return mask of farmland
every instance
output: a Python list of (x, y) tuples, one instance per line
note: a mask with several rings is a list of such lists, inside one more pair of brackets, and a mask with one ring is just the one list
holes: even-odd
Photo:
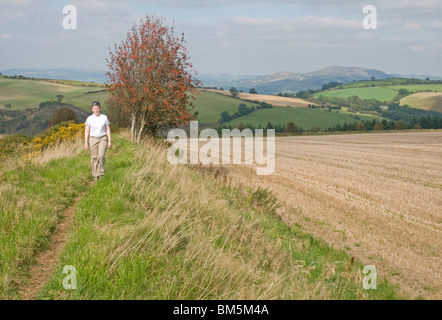
[(346, 112), (341, 110), (337, 111), (336, 110), (328, 112), (327, 109), (303, 108), (279, 107), (275, 107), (271, 109), (260, 109), (245, 116), (234, 119), (226, 124), (236, 125), (240, 123), (256, 126), (260, 125), (265, 126), (270, 121), (273, 125), (278, 124), (285, 124), (290, 121), (294, 122), (298, 126), (308, 129), (315, 127), (326, 129), (337, 124), (351, 123), (362, 120), (371, 120), (373, 119), (380, 120), (384, 119), (378, 116)]
[(106, 107), (105, 101), (107, 98), (107, 92), (99, 92), (87, 94), (88, 92), (104, 90), (103, 85), (65, 80), (22, 80), (0, 77), (0, 106), (2, 107), (6, 104), (11, 104), (12, 109), (19, 110), (36, 107), (42, 102), (52, 99), (56, 100), (56, 95), (64, 95), (63, 102), (71, 104), (88, 111), (90, 110), (90, 105), (93, 100), (98, 100), (102, 102), (103, 111)]
[(404, 89), (408, 90), (411, 93), (415, 93), (419, 92), (428, 91), (442, 92), (442, 84), (417, 84), (413, 85), (400, 85), (387, 87), (393, 90), (397, 90)]
[(255, 104), (230, 97), (223, 95), (202, 91), (198, 91), (201, 93), (194, 102), (196, 109), (199, 113), (199, 121), (203, 123), (212, 123), (217, 122), (220, 117), (221, 112), (226, 111), (232, 114), (237, 111), (239, 103), (245, 103), (249, 108), (255, 105)]
[(320, 95), (332, 97), (339, 97), (346, 98), (354, 96), (357, 96), (362, 99), (370, 99), (374, 98), (380, 101), (387, 101), (391, 99), (396, 96), (398, 92), (392, 88), (374, 87), (363, 87), (361, 88), (335, 89), (329, 91), (316, 93), (313, 97), (319, 97)]
[[(298, 98), (284, 97), (273, 95), (250, 94), (248, 93), (239, 92), (238, 95), (239, 98), (245, 100), (264, 102), (270, 104), (274, 106), (279, 106), (300, 107), (306, 107), (311, 103), (307, 101)], [(230, 91), (220, 90), (206, 90), (209, 92), (217, 93), (222, 95), (231, 96)]]
[(411, 107), (440, 112), (442, 112), (442, 92), (420, 92), (405, 97), (400, 100), (401, 105), (407, 104)]
[[(309, 129), (313, 127), (326, 128), (337, 124), (350, 123), (361, 120), (382, 119), (381, 117), (371, 115), (351, 113), (342, 110), (329, 112), (324, 109), (320, 109), (301, 107), (276, 106), (269, 109), (259, 109), (245, 116), (239, 117), (223, 124), (226, 125), (236, 125), (240, 123), (265, 126), (269, 121), (273, 124), (285, 124), (290, 121), (292, 121), (305, 129)], [(221, 112), (226, 111), (230, 114), (235, 113), (238, 109), (238, 105), (242, 103), (246, 104), (249, 108), (257, 104), (243, 100), (211, 92), (201, 91), (195, 102), (196, 109), (199, 114), (199, 121), (202, 123), (211, 123), (216, 126), (220, 116)], [(257, 100), (262, 100), (262, 95), (250, 95)], [(295, 100), (304, 100), (280, 97), (273, 97), (274, 99), (281, 98)], [(266, 97), (266, 101), (269, 101)]]
[(407, 79), (399, 78), (392, 78), (390, 79), (366, 80), (364, 80), (356, 81), (344, 84), (342, 86), (344, 89), (347, 88), (366, 87), (379, 86), (384, 86), (401, 85), (405, 83)]
[(280, 137), (276, 141), (276, 161), (275, 172), (268, 176), (257, 176), (248, 165), (223, 165), (234, 182), (268, 188), (277, 194), (278, 199), (283, 203), (279, 213), (283, 220), (288, 224), (324, 240), (334, 247), (344, 250), (367, 265), (375, 265), (379, 275), (383, 275), (400, 285), (406, 293), (413, 297), (442, 298), (441, 254), (442, 234), (442, 173), (440, 169), (442, 156), (442, 131), (430, 132), (384, 133), (335, 136)]
[(400, 99), (400, 104), (403, 105), (407, 104), (411, 107), (416, 108), (441, 112), (442, 108), (441, 98), (442, 96), (442, 84), (436, 83), (410, 84), (406, 83), (406, 79), (384, 79), (386, 80), (364, 81), (359, 81), (346, 84), (329, 90), (317, 92), (313, 95), (316, 99), (321, 95), (325, 97), (350, 98), (348, 97), (357, 96), (361, 99), (375, 99), (386, 102), (389, 101), (397, 95), (402, 88), (406, 90), (411, 94)]
[[(90, 181), (90, 155), (84, 150), (82, 139), (49, 148), (36, 155), (37, 166), (22, 166), (12, 159), (9, 166), (2, 173), (0, 216), (0, 299), (126, 299), (147, 300), (168, 299), (176, 300), (263, 299), (396, 299), (404, 296), (383, 276), (379, 276), (377, 290), (363, 290), (362, 264), (344, 251), (335, 249), (308, 234), (284, 224), (276, 214), (275, 197), (269, 191), (247, 187), (230, 184), (200, 167), (171, 165), (167, 160), (167, 145), (157, 140), (149, 139), (138, 145), (131, 143), (128, 130), (113, 134), (113, 145), (106, 155), (109, 159), (106, 176), (97, 182)], [(66, 290), (64, 266), (74, 267), (78, 275), (75, 290)]]

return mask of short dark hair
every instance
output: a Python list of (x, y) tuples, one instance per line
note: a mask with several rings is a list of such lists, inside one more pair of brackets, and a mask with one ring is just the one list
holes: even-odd
[(98, 101), (94, 101), (93, 103), (92, 101), (92, 107), (97, 105), (98, 106), (100, 107), (100, 103)]

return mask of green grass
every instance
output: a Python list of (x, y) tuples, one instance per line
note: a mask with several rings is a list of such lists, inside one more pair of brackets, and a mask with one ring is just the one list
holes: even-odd
[(396, 78), (392, 79), (382, 79), (371, 81), (373, 80), (363, 80), (352, 82), (345, 84), (342, 85), (343, 88), (347, 88), (366, 87), (372, 87), (372, 85), (377, 86), (381, 86), (400, 85), (404, 83), (405, 83), (406, 79)]
[[(56, 100), (56, 95), (64, 95), (63, 102), (72, 104), (85, 110), (90, 111), (91, 102), (95, 100), (102, 102), (104, 111), (106, 107), (105, 102), (107, 96), (106, 92), (102, 92), (89, 94), (84, 94), (85, 92), (102, 90), (102, 87), (88, 87), (79, 85), (84, 83), (66, 80), (57, 80), (57, 83), (41, 80), (32, 80), (6, 79), (3, 76), (0, 80), (0, 107), (4, 108), (4, 104), (11, 104), (12, 109), (21, 110), (38, 106), (40, 102), (52, 99)], [(66, 84), (61, 84), (62, 81)]]
[(238, 106), (242, 103), (246, 104), (249, 108), (257, 105), (252, 103), (220, 94), (212, 93), (199, 90), (200, 94), (194, 102), (195, 106), (195, 110), (199, 112), (199, 121), (202, 123), (214, 123), (220, 119), (220, 115), (223, 111), (227, 111), (230, 115), (238, 111)]
[[(80, 156), (62, 159), (52, 160), (43, 166), (33, 166), (14, 170), (2, 173), (2, 187), (0, 193), (3, 200), (0, 204), (0, 242), (2, 250), (0, 252), (0, 299), (11, 298), (19, 298), (18, 284), (25, 282), (29, 274), (29, 265), (35, 264), (35, 254), (48, 248), (49, 239), (56, 226), (60, 221), (60, 215), (62, 211), (73, 204), (73, 199), (90, 188), (89, 183), (92, 179), (90, 164), (90, 156), (88, 152), (84, 152)], [(125, 146), (125, 156), (129, 157), (130, 143), (114, 134), (114, 145), (106, 154), (111, 157)], [(108, 170), (116, 171), (120, 162), (118, 155), (108, 165)]]
[(27, 275), (29, 265), (34, 263), (35, 253), (47, 248), (49, 236), (59, 221), (59, 214), (65, 208), (71, 205), (74, 198), (87, 188), (87, 183), (90, 178), (88, 167), (88, 155), (75, 158), (52, 161), (43, 167), (18, 169), (5, 173), (2, 177), (2, 187), (0, 191), (2, 200), (0, 204), (0, 298), (17, 297), (17, 287)]
[[(27, 168), (8, 172), (4, 185), (15, 190), (6, 197), (10, 205), (2, 208), (2, 223), (1, 242), (0, 295), (1, 299), (20, 298), (16, 283), (26, 283), (28, 266), (33, 264), (36, 251), (45, 250), (50, 234), (58, 222), (59, 211), (72, 204), (72, 199), (84, 190), (86, 195), (75, 204), (73, 222), (55, 272), (38, 295), (39, 299), (266, 299), (398, 299), (397, 288), (383, 278), (378, 280), (378, 290), (363, 290), (360, 274), (362, 267), (343, 251), (336, 250), (304, 233), (297, 227), (290, 227), (283, 223), (275, 212), (277, 204), (273, 195), (267, 190), (227, 186), (208, 173), (185, 166), (171, 166), (166, 161), (166, 146), (149, 144), (137, 147), (115, 133), (112, 147), (107, 155), (107, 172), (105, 177), (92, 186), (87, 183), (90, 178), (89, 154), (68, 159), (52, 161), (41, 168)], [(73, 265), (77, 271), (77, 290), (65, 290), (61, 284), (65, 276), (62, 272), (65, 265)], [(20, 203), (20, 198), (25, 201), (21, 206), (13, 203)]]
[(309, 129), (313, 127), (318, 127), (322, 129), (326, 129), (337, 124), (352, 123), (356, 121), (377, 119), (382, 121), (382, 117), (371, 115), (350, 113), (343, 110), (332, 110), (329, 112), (325, 109), (305, 108), (275, 107), (270, 109), (261, 109), (244, 116), (232, 120), (223, 124), (226, 125), (235, 125), (241, 123), (245, 125), (250, 123), (255, 126), (261, 125), (264, 126), (270, 121), (273, 125), (280, 124), (286, 124), (290, 121), (294, 122), (297, 126), (303, 127), (305, 129)]
[(346, 98), (354, 96), (357, 96), (362, 99), (370, 99), (374, 98), (380, 101), (389, 101), (399, 93), (392, 87), (385, 88), (381, 87), (364, 87), (362, 88), (335, 89), (329, 91), (321, 92), (314, 94), (314, 97), (318, 97), (321, 95), (331, 97), (335, 97)]
[(401, 89), (406, 89), (411, 93), (415, 93), (423, 91), (429, 91), (442, 92), (442, 84), (418, 84), (414, 85), (404, 85), (387, 87), (390, 89), (399, 91)]
[[(361, 120), (368, 120), (375, 119), (382, 120), (382, 117), (365, 114), (360, 114), (350, 113), (343, 110), (336, 112), (336, 109), (329, 112), (324, 109), (281, 107), (277, 107), (257, 110), (245, 116), (239, 117), (223, 124), (226, 125), (236, 125), (240, 123), (265, 126), (269, 121), (273, 124), (285, 124), (291, 120), (297, 125), (306, 129), (314, 127), (327, 128), (337, 124), (350, 123)], [(250, 108), (255, 104), (245, 101), (218, 94), (206, 92), (202, 92), (196, 101), (196, 109), (199, 113), (199, 121), (202, 123), (212, 123), (213, 126), (219, 126), (217, 122), (222, 111), (226, 111), (230, 114), (235, 113), (238, 109), (239, 104), (244, 103)]]
[[(70, 104), (89, 112), (91, 111), (91, 105), (93, 101), (99, 101), (100, 103), (102, 113), (107, 113), (107, 104), (106, 102), (108, 98), (108, 92), (98, 92), (94, 93), (87, 94), (81, 93), (74, 95), (70, 95), (63, 100), (63, 102)], [(90, 91), (95, 91), (93, 87)], [(101, 90), (98, 87), (97, 90)]]

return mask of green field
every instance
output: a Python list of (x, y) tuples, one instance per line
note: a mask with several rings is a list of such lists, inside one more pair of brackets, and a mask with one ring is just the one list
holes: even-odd
[(257, 105), (252, 103), (224, 95), (202, 91), (200, 91), (200, 94), (194, 103), (196, 108), (195, 109), (199, 114), (199, 118), (198, 120), (202, 123), (212, 123), (216, 122), (220, 119), (220, 115), (223, 111), (227, 111), (230, 115), (238, 111), (238, 106), (242, 103), (246, 104), (249, 108)]
[(394, 79), (382, 79), (371, 81), (373, 80), (363, 80), (347, 83), (342, 85), (343, 88), (349, 88), (364, 87), (381, 86), (400, 85), (406, 82), (406, 79), (396, 78), (392, 78)]
[(349, 98), (347, 97), (357, 96), (362, 99), (370, 99), (374, 98), (380, 101), (389, 101), (398, 94), (397, 90), (393, 87), (389, 88), (377, 87), (363, 87), (359, 88), (335, 89), (329, 91), (319, 92), (314, 95), (315, 99), (321, 95), (330, 97)]
[[(63, 101), (65, 102), (73, 105), (84, 110), (89, 111), (91, 110), (91, 105), (92, 101), (100, 101), (101, 109), (103, 113), (107, 113), (107, 104), (106, 102), (108, 98), (108, 93), (106, 92), (98, 92), (96, 93), (86, 94), (82, 93), (75, 95), (70, 96), (64, 99)], [(91, 91), (96, 91), (92, 89)]]
[[(257, 110), (247, 115), (236, 118), (228, 122), (223, 122), (226, 126), (239, 124), (239, 123), (265, 126), (269, 121), (273, 124), (285, 124), (291, 120), (297, 125), (306, 129), (314, 127), (318, 127), (322, 129), (328, 128), (337, 124), (350, 123), (361, 120), (371, 120), (373, 119), (382, 120), (382, 117), (364, 114), (359, 114), (347, 112), (343, 110), (333, 110), (329, 112), (325, 109), (282, 107), (276, 107)], [(199, 113), (199, 121), (202, 123), (210, 123), (216, 125), (220, 117), (220, 112), (227, 111), (230, 115), (236, 112), (239, 104), (244, 103), (249, 107), (256, 105), (245, 101), (218, 94), (206, 92), (201, 92), (195, 103), (196, 109)]]
[[(58, 83), (40, 80), (30, 80), (8, 79), (0, 77), (0, 108), (4, 108), (4, 104), (11, 104), (12, 109), (19, 110), (36, 107), (42, 102), (52, 99), (56, 100), (56, 96), (60, 94), (64, 96), (63, 102), (68, 103), (85, 110), (90, 111), (90, 106), (92, 101), (97, 100), (101, 102), (103, 110), (106, 110), (106, 106), (107, 92), (102, 92), (87, 94), (84, 92), (97, 91), (102, 90), (103, 86), (94, 87), (82, 86), (83, 82), (64, 80), (52, 80)], [(76, 85), (66, 84), (71, 83)], [(63, 84), (60, 82), (66, 82)]]
[(251, 113), (248, 115), (240, 117), (224, 123), (226, 125), (235, 125), (240, 123), (247, 124), (251, 124), (255, 126), (261, 125), (264, 126), (270, 121), (273, 125), (280, 124), (286, 124), (290, 121), (294, 122), (297, 126), (303, 127), (305, 129), (309, 129), (313, 127), (318, 127), (322, 129), (326, 129), (337, 124), (354, 123), (355, 121), (376, 119), (377, 120), (382, 120), (382, 117), (371, 115), (350, 113), (340, 110), (339, 111), (333, 110), (329, 112), (325, 109), (303, 108), (277, 107), (270, 109), (261, 109)]
[(390, 89), (399, 91), (401, 89), (406, 89), (411, 93), (415, 93), (419, 92), (428, 91), (442, 92), (442, 84), (418, 84), (414, 85), (405, 85), (393, 86), (389, 87)]

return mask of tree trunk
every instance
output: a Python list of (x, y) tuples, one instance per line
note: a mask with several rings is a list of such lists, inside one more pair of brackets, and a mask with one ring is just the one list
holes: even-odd
[(136, 135), (136, 130), (135, 125), (136, 127), (136, 114), (134, 111), (132, 114), (131, 132), (131, 140), (133, 144), (136, 140), (135, 133)]
[(141, 121), (140, 124), (140, 129), (137, 136), (137, 143), (140, 143), (141, 139), (141, 136), (145, 126), (146, 118), (145, 120), (146, 110), (143, 110), (142, 116), (140, 120)]

